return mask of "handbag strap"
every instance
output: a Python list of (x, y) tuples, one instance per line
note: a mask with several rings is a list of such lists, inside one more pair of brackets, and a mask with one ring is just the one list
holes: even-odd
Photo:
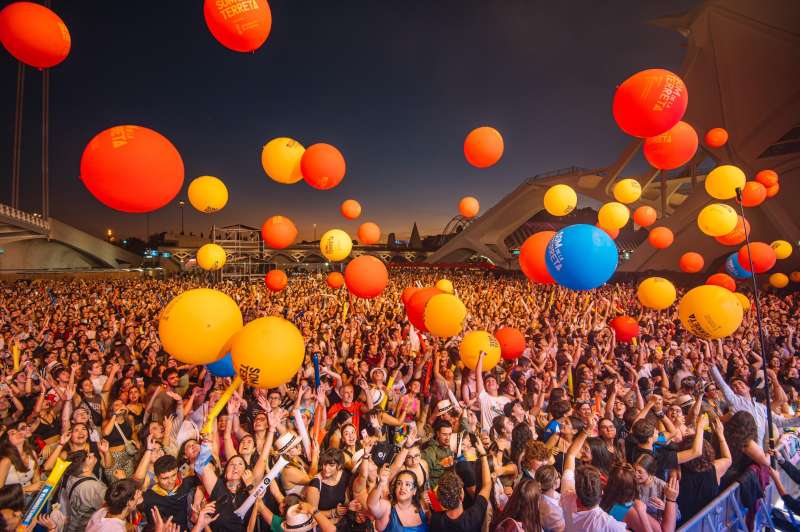
[(130, 441), (125, 435), (120, 426), (115, 421), (114, 425), (116, 429), (121, 436), (125, 445), (127, 446)]

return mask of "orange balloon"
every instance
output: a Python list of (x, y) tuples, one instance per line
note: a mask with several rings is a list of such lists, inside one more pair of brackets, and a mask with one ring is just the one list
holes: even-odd
[(779, 193), (780, 187), (779, 183), (777, 183), (769, 187), (767, 187), (766, 192), (767, 198), (771, 198), (775, 196)]
[(633, 216), (634, 222), (640, 226), (644, 227), (648, 227), (656, 222), (657, 216), (657, 212), (654, 208), (644, 205), (637, 208), (634, 212)]
[(342, 203), (340, 207), (340, 211), (343, 217), (349, 220), (357, 219), (360, 215), (362, 209), (360, 204), (355, 200), (351, 199), (347, 199)]
[(746, 207), (754, 207), (760, 205), (767, 198), (767, 188), (762, 183), (755, 181), (747, 181), (742, 191), (742, 204)]
[(611, 229), (603, 227), (599, 222), (594, 225), (607, 233), (612, 239), (616, 239), (618, 237), (620, 230), (619, 228), (613, 228)]
[(658, 249), (663, 249), (668, 247), (674, 242), (674, 236), (672, 231), (668, 228), (660, 226), (652, 229), (648, 236), (648, 242), (654, 247)]
[(13, 2), (0, 11), (0, 41), (10, 54), (22, 63), (38, 68), (47, 68), (55, 66), (62, 62), (68, 56), (71, 46), (71, 36), (66, 26), (58, 15), (46, 7), (37, 3), (29, 2)]
[(464, 153), (469, 164), (478, 168), (487, 168), (496, 164), (503, 154), (504, 148), (504, 143), (501, 134), (495, 129), (491, 127), (486, 126), (473, 129), (467, 136), (464, 143)]
[(683, 80), (672, 72), (662, 69), (648, 69), (635, 74), (619, 85), (614, 96), (612, 109), (614, 118), (620, 128), (626, 133), (635, 137), (646, 138), (662, 134), (674, 126), (682, 119), (688, 104), (688, 93)]
[(268, 289), (274, 292), (278, 292), (284, 289), (288, 283), (288, 279), (286, 274), (281, 270), (270, 270), (265, 277), (265, 283)]
[(271, 29), (272, 20), (270, 8), (266, 0), (229, 0), (221, 2), (217, 0), (204, 0), (204, 17), (208, 28), (217, 41), (227, 48), (239, 52), (251, 52), (262, 46), (268, 37)]
[(341, 152), (334, 146), (323, 143), (318, 143), (307, 148), (301, 157), (301, 170), (304, 179), (311, 187), (321, 190), (326, 190), (337, 186), (345, 176), (346, 170), (345, 160)]
[(262, 226), (262, 237), (266, 245), (275, 249), (283, 249), (291, 245), (295, 240), (297, 236), (297, 229), (291, 220), (285, 216), (276, 215), (267, 219)]
[(365, 222), (360, 225), (357, 232), (359, 242), (364, 245), (371, 245), (377, 243), (380, 239), (380, 233), (381, 235), (380, 227), (376, 224), (372, 222)]
[(355, 296), (368, 299), (373, 298), (381, 294), (388, 284), (388, 271), (384, 263), (379, 259), (371, 255), (361, 255), (348, 263), (344, 273), (345, 282), (349, 291)]
[(338, 289), (344, 284), (345, 280), (343, 275), (339, 272), (331, 272), (327, 275), (326, 282), (329, 287), (333, 289)]
[(421, 288), (414, 286), (409, 286), (404, 289), (401, 295), (401, 299), (404, 305), (408, 305), (411, 298), (417, 291), (421, 290)]
[(728, 134), (726, 130), (722, 128), (712, 128), (706, 133), (705, 138), (705, 144), (710, 147), (714, 148), (718, 148), (724, 146), (729, 138)]
[(656, 136), (647, 138), (644, 143), (643, 152), (646, 159), (655, 169), (670, 170), (678, 168), (689, 162), (696, 152), (698, 145), (698, 135), (692, 126), (685, 122), (680, 121), (666, 132)]
[(426, 287), (419, 290), (412, 295), (406, 307), (407, 316), (412, 325), (422, 332), (427, 332), (424, 321), (424, 313), (425, 307), (430, 299), (435, 295), (445, 293), (434, 287)]
[(521, 268), (526, 277), (535, 282), (545, 284), (554, 284), (555, 281), (547, 269), (545, 259), (546, 249), (548, 244), (555, 234), (555, 231), (540, 231), (528, 237), (520, 249), (519, 262)]
[(769, 169), (758, 171), (755, 177), (755, 180), (763, 185), (767, 188), (771, 187), (779, 183), (779, 179), (778, 174), (774, 171)]
[(699, 253), (693, 252), (688, 252), (683, 254), (679, 260), (679, 266), (682, 271), (688, 273), (696, 273), (702, 270), (704, 263), (703, 257)]
[(509, 327), (501, 327), (493, 333), (500, 345), (501, 351), (501, 355), (504, 360), (514, 360), (521, 356), (526, 347), (525, 336), (517, 329)]
[(180, 192), (184, 178), (184, 165), (179, 152), (169, 140), (154, 130), (139, 126), (123, 125), (108, 129), (96, 135), (85, 148), (80, 162), (80, 178), (91, 194), (102, 203), (109, 207), (123, 212), (142, 213), (154, 211), (168, 204)]
[(777, 260), (777, 256), (775, 250), (768, 244), (761, 242), (751, 242), (749, 252), (747, 245), (741, 247), (738, 253), (738, 260), (740, 265), (748, 272), (752, 271), (750, 265), (750, 257), (752, 257), (753, 268), (755, 269), (755, 273), (764, 273), (770, 270), (775, 264)]
[(734, 279), (730, 275), (723, 273), (717, 273), (710, 276), (707, 280), (705, 284), (708, 285), (713, 285), (720, 286), (729, 290), (732, 292), (736, 292), (736, 284)]
[(475, 198), (470, 196), (466, 196), (460, 200), (459, 205), (459, 210), (460, 214), (466, 218), (473, 218), (478, 214), (480, 207), (478, 200)]
[(748, 221), (740, 216), (738, 216), (737, 223), (734, 229), (729, 233), (719, 237), (715, 237), (715, 240), (719, 243), (727, 246), (738, 245), (745, 241), (746, 236), (745, 231), (750, 232), (750, 225)]

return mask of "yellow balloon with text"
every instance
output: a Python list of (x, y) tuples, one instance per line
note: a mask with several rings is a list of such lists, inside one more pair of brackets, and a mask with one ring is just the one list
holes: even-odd
[(659, 277), (650, 277), (641, 282), (637, 290), (637, 298), (644, 307), (657, 310), (665, 309), (671, 306), (676, 299), (676, 291), (675, 287), (669, 280)]
[(232, 338), (230, 351), (233, 365), (243, 382), (258, 388), (275, 388), (289, 382), (296, 376), (302, 365), (305, 357), (305, 346), (303, 336), (294, 324), (280, 317), (272, 316), (255, 319), (248, 323)]
[(190, 183), (187, 193), (190, 204), (197, 210), (203, 213), (213, 213), (222, 209), (228, 203), (228, 191), (223, 181), (216, 177), (212, 176), (201, 176), (196, 178)]
[(743, 308), (743, 312), (748, 312), (751, 308), (751, 303), (748, 297), (743, 294), (739, 292), (735, 292), (734, 294), (740, 302)]
[(704, 234), (714, 237), (718, 237), (726, 235), (730, 233), (736, 228), (738, 217), (735, 210), (730, 206), (726, 204), (716, 203), (712, 203), (701, 210), (697, 217), (697, 224), (699, 228)]
[(196, 254), (197, 264), (203, 269), (209, 271), (215, 271), (220, 269), (226, 264), (226, 252), (220, 245), (212, 243), (203, 245), (199, 248)]
[(626, 206), (618, 202), (608, 202), (601, 207), (598, 212), (598, 221), (601, 227), (609, 229), (620, 229), (627, 224), (630, 217), (630, 211)]
[(786, 287), (789, 283), (789, 278), (786, 274), (777, 272), (779, 273), (774, 273), (769, 276), (769, 281), (770, 285), (776, 288), (782, 288)]
[(574, 210), (577, 205), (577, 195), (575, 191), (567, 185), (562, 184), (558, 184), (550, 187), (546, 192), (544, 196), (544, 206), (548, 213), (554, 216), (565, 216)]
[(688, 331), (696, 336), (706, 339), (716, 339), (726, 337), (736, 331), (741, 324), (743, 318), (744, 308), (738, 297), (728, 289), (715, 285), (700, 285), (687, 292), (680, 301), (678, 309), (681, 322)]
[(641, 197), (642, 189), (641, 184), (636, 179), (628, 178), (619, 181), (614, 185), (613, 192), (614, 197), (619, 203), (629, 204), (635, 202)]
[(737, 167), (732, 165), (723, 165), (715, 168), (707, 175), (704, 183), (707, 193), (715, 199), (724, 200), (735, 198), (737, 188), (743, 189), (746, 181), (746, 177), (743, 171)]
[(293, 184), (303, 179), (300, 167), (300, 162), (305, 150), (302, 144), (293, 139), (286, 137), (280, 137), (271, 140), (263, 147), (261, 158), (262, 166), (266, 174), (273, 180), (282, 184)]
[(343, 260), (348, 257), (352, 249), (352, 241), (348, 234), (344, 231), (339, 229), (332, 229), (323, 234), (320, 240), (320, 249), (323, 256), (329, 260), (334, 262)]
[(776, 258), (780, 260), (785, 259), (792, 255), (793, 250), (792, 246), (788, 241), (782, 240), (774, 240), (770, 245), (776, 253)]
[(455, 296), (448, 293), (434, 295), (427, 303), (424, 312), (424, 322), (427, 329), (433, 336), (445, 338), (454, 336), (462, 332), (467, 311), (463, 303)]
[(444, 292), (450, 294), (454, 294), (454, 288), (452, 282), (447, 279), (441, 279), (435, 283), (435, 287)]
[(484, 351), (485, 355), (483, 361), (482, 368), (484, 372), (491, 370), (497, 365), (501, 357), (501, 349), (498, 340), (492, 335), (485, 331), (470, 331), (464, 335), (459, 348), (460, 359), (466, 367), (472, 370), (476, 369), (480, 353)]
[(229, 296), (221, 291), (205, 288), (198, 288), (181, 293), (170, 301), (159, 317), (159, 336), (163, 349), (175, 359), (187, 364), (209, 364), (222, 358), (229, 350), (229, 343), (235, 333), (242, 329), (243, 321), (241, 312), (236, 302)]

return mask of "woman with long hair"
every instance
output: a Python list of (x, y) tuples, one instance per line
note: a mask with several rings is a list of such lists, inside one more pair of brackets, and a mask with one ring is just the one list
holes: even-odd
[(522, 479), (515, 488), (511, 496), (502, 511), (495, 516), (489, 530), (494, 530), (503, 525), (503, 522), (510, 519), (519, 523), (526, 532), (542, 532), (543, 528), (541, 522), (539, 509), (540, 499), (542, 492), (539, 484), (536, 480)]
[[(426, 532), (428, 528), (428, 519), (419, 501), (419, 488), (416, 475), (412, 471), (401, 470), (389, 485), (390, 469), (388, 465), (384, 465), (379, 474), (379, 480), (375, 487), (370, 491), (367, 503), (376, 523), (376, 529), (381, 532)], [(388, 491), (388, 500), (384, 495)]]
[(38, 491), (41, 485), (38, 462), (36, 453), (26, 437), (27, 423), (17, 423), (9, 428), (0, 440), (0, 487), (16, 484), (20, 484), (27, 499)]
[[(720, 455), (718, 459), (714, 448), (708, 440), (703, 441), (702, 452), (700, 456), (681, 465), (681, 476), (680, 480), (681, 494), (678, 498), (678, 504), (683, 520), (691, 518), (719, 494), (721, 479), (731, 465), (731, 455), (726, 440), (722, 423), (715, 416), (710, 424), (719, 444)], [(687, 440), (682, 447), (688, 448), (690, 444)]]
[(648, 532), (653, 531), (674, 532), (676, 519), (676, 501), (678, 493), (678, 482), (676, 478), (672, 478), (665, 492), (667, 505), (664, 518), (661, 523), (647, 513), (645, 504), (637, 499), (638, 491), (634, 467), (629, 463), (614, 465), (603, 493), (600, 505), (606, 512), (617, 520), (636, 532)]

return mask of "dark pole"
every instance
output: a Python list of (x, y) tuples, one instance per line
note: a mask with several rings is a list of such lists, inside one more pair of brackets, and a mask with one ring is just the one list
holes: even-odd
[(185, 202), (181, 200), (179, 203), (180, 225), (180, 234), (183, 235), (184, 233), (184, 208)]
[[(774, 450), (772, 419), (770, 391), (770, 382), (767, 370), (769, 368), (770, 356), (766, 349), (760, 306), (756, 274), (753, 264), (750, 248), (750, 243), (748, 226), (745, 222), (744, 209), (742, 199), (742, 188), (736, 188), (736, 195), (743, 221), (743, 226), (745, 231), (746, 245), (748, 252), (748, 257), (754, 293), (754, 299), (759, 339), (763, 361), (763, 372), (766, 406), (768, 445), (770, 450)], [(772, 457), (773, 462), (776, 459)]]

